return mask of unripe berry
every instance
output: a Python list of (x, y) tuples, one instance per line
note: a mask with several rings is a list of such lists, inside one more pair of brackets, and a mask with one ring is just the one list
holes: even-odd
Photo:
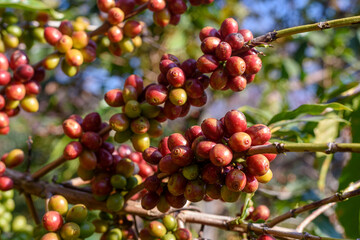
[(73, 47), (73, 41), (71, 37), (67, 35), (63, 35), (56, 44), (56, 48), (59, 52), (64, 53), (65, 53)]
[(64, 216), (67, 213), (68, 209), (68, 203), (66, 199), (63, 196), (59, 195), (55, 195), (51, 197), (48, 204), (49, 208), (50, 211), (54, 211), (58, 212), (62, 215)]
[(171, 15), (168, 9), (166, 8), (165, 8), (161, 10), (153, 13), (153, 19), (155, 24), (161, 27), (164, 27), (169, 24), (171, 19)]
[(189, 181), (186, 186), (184, 195), (186, 199), (192, 202), (198, 202), (202, 200), (203, 200), (204, 197), (206, 192), (206, 187), (205, 183), (201, 180), (192, 180), (194, 181)]
[(128, 129), (130, 125), (130, 122), (127, 116), (123, 113), (117, 113), (119, 114), (115, 114), (110, 118), (109, 123), (112, 129), (118, 132), (122, 132)]
[(264, 183), (264, 184), (269, 182), (272, 178), (273, 176), (273, 174), (270, 168), (264, 175), (259, 176), (255, 176), (258, 182), (263, 183)]
[(79, 49), (81, 49), (87, 46), (89, 42), (89, 38), (86, 32), (84, 31), (77, 31), (73, 32), (71, 37), (73, 41), (73, 47)]
[(70, 50), (66, 52), (65, 57), (66, 62), (70, 65), (73, 66), (78, 66), (82, 65), (84, 61), (82, 53), (79, 50), (75, 49), (70, 49)]
[(186, 91), (182, 88), (175, 88), (171, 90), (169, 94), (169, 99), (174, 105), (181, 106), (185, 104), (187, 100), (187, 96)]
[(7, 168), (13, 168), (19, 165), (23, 162), (24, 158), (24, 152), (20, 149), (13, 149), (13, 150), (9, 152), (3, 161), (5, 164)]

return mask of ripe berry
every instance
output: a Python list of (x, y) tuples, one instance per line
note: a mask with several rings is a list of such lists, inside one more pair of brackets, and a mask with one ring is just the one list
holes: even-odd
[(194, 157), (194, 153), (189, 146), (176, 146), (176, 147), (172, 149), (171, 154), (172, 161), (177, 165), (183, 167), (188, 165), (192, 163)]
[(120, 23), (124, 20), (125, 15), (123, 11), (120, 8), (114, 7), (108, 11), (108, 20), (112, 25), (116, 25)]
[(158, 194), (154, 192), (148, 192), (142, 197), (141, 202), (141, 206), (146, 210), (150, 210), (154, 208), (159, 202), (160, 198)]
[(215, 37), (220, 38), (220, 34), (215, 28), (208, 26), (206, 27), (205, 27), (200, 31), (199, 35), (200, 41), (203, 41), (205, 38), (210, 37)]
[(168, 141), (168, 147), (171, 152), (175, 147), (180, 146), (189, 146), (189, 144), (183, 135), (179, 133), (174, 133), (170, 135), (167, 141)]
[(242, 75), (245, 71), (247, 69), (247, 65), (246, 65), (244, 60), (241, 58), (237, 56), (233, 56), (229, 58), (226, 63), (226, 69), (229, 74), (229, 75), (234, 76)]
[(71, 37), (67, 35), (63, 35), (56, 44), (56, 48), (59, 52), (64, 53), (65, 53), (73, 47), (73, 41)]
[(42, 221), (44, 228), (48, 231), (55, 232), (59, 230), (62, 226), (63, 225), (63, 221), (62, 217), (59, 212), (53, 211), (48, 211), (48, 212), (44, 214)]
[(246, 130), (247, 124), (246, 119), (244, 114), (236, 110), (232, 110), (228, 112), (227, 112), (224, 118), (224, 124), (226, 128), (226, 131), (231, 135), (237, 132), (242, 132)]
[(26, 91), (24, 84), (16, 82), (13, 82), (6, 86), (5, 90), (5, 94), (8, 99), (15, 100), (21, 100), (25, 97)]
[(149, 225), (150, 234), (154, 237), (160, 238), (164, 236), (165, 235), (167, 231), (165, 226), (160, 222), (156, 221), (151, 221)]
[(100, 130), (101, 128), (101, 124), (102, 122), (100, 114), (96, 112), (92, 112), (92, 113), (87, 114), (83, 120), (83, 121), (81, 124), (83, 131), (91, 131), (96, 132)]
[(100, 135), (98, 133), (92, 132), (85, 132), (81, 137), (81, 143), (86, 147), (91, 150), (97, 151), (95, 150), (97, 150), (101, 147), (102, 143), (102, 139)]
[(239, 50), (243, 47), (245, 40), (244, 42), (244, 37), (239, 33), (232, 33), (227, 36), (226, 37), (224, 40), (226, 42), (230, 45), (232, 50), (235, 51)]
[(250, 156), (246, 159), (247, 169), (249, 172), (251, 174), (255, 176), (261, 176), (265, 174), (269, 169), (269, 162), (265, 156), (261, 154), (255, 154), (257, 155)]
[(205, 183), (201, 180), (193, 180), (195, 181), (190, 181), (187, 183), (184, 195), (186, 199), (192, 202), (198, 202), (202, 200), (203, 200), (206, 190), (205, 186), (206, 187)]
[(261, 69), (262, 65), (262, 62), (260, 58), (256, 55), (248, 55), (243, 58), (245, 62), (246, 66), (246, 68), (245, 73), (250, 75), (258, 73)]
[(133, 74), (126, 78), (124, 86), (133, 86), (136, 90), (136, 91), (139, 96), (142, 92), (144, 87), (143, 84), (143, 79), (140, 77), (134, 74)]
[(79, 162), (81, 167), (86, 170), (93, 170), (96, 168), (97, 162), (97, 158), (94, 152), (84, 149), (80, 155), (79, 158)]
[(168, 5), (169, 10), (170, 10), (173, 15), (178, 15), (182, 14), (186, 12), (187, 8), (185, 1), (181, 0), (174, 0), (170, 2), (172, 3)]
[(248, 173), (246, 175), (246, 184), (243, 190), (243, 192), (250, 193), (251, 193), (255, 192), (258, 188), (258, 181), (256, 177)]
[(72, 119), (68, 119), (64, 121), (62, 125), (64, 133), (69, 137), (73, 139), (75, 139), (81, 137), (82, 133), (82, 128), (80, 124), (76, 121)]
[(192, 236), (191, 232), (187, 229), (183, 228), (178, 228), (174, 233), (176, 239), (183, 240), (189, 240), (193, 239)]
[(161, 85), (151, 85), (146, 91), (145, 97), (147, 102), (152, 105), (159, 105), (165, 102), (167, 98), (168, 92), (167, 88), (165, 86)]
[(100, 11), (107, 12), (112, 8), (115, 7), (115, 1), (113, 0), (97, 0), (97, 5), (100, 10)]
[(68, 143), (64, 149), (63, 155), (65, 159), (70, 160), (74, 159), (78, 157), (80, 157), (79, 156), (83, 150), (82, 144), (81, 143), (76, 141), (71, 141), (73, 142)]
[(161, 172), (171, 174), (176, 173), (179, 169), (180, 167), (173, 163), (172, 159), (170, 154), (169, 154), (165, 156), (160, 160), (158, 166)]
[(211, 74), (210, 79), (210, 84), (213, 89), (218, 90), (222, 90), (227, 84), (228, 80), (228, 76), (227, 71), (224, 70), (226, 69), (218, 68)]
[[(215, 37), (208, 37), (204, 39), (201, 44), (201, 49), (204, 54), (215, 54), (215, 51), (219, 44), (220, 44), (221, 40), (219, 38)], [(219, 60), (221, 60), (220, 58)]]
[(0, 70), (0, 85), (4, 85), (3, 86), (8, 84), (11, 80), (11, 76), (9, 72), (5, 70)]
[(9, 67), (9, 62), (6, 56), (2, 53), (0, 53), (0, 70), (2, 70), (7, 71)]
[(222, 144), (216, 144), (210, 151), (210, 161), (216, 166), (225, 166), (229, 164), (232, 160), (233, 156), (232, 152), (230, 148)]
[(55, 46), (57, 42), (61, 39), (62, 35), (62, 33), (57, 29), (53, 27), (46, 27), (44, 32), (44, 36), (47, 42), (51, 45)]
[(172, 195), (170, 192), (166, 191), (165, 193), (165, 197), (167, 201), (170, 205), (171, 206), (175, 208), (181, 208), (185, 205), (187, 201), (184, 195), (176, 196)]
[(246, 184), (247, 180), (246, 175), (240, 170), (236, 169), (232, 169), (226, 176), (225, 182), (228, 189), (235, 192), (239, 192), (243, 190)]
[(149, 147), (142, 153), (143, 159), (147, 162), (151, 164), (158, 164), (161, 159), (163, 156), (159, 150), (157, 148), (153, 147)]
[(263, 220), (266, 221), (270, 216), (270, 211), (268, 207), (264, 205), (258, 205), (251, 214), (251, 220), (253, 220), (255, 222), (259, 220)]
[(239, 92), (244, 90), (246, 87), (247, 83), (247, 79), (242, 76), (236, 76), (234, 77), (229, 77), (227, 84), (230, 89), (235, 92)]
[(155, 12), (154, 12), (153, 16), (153, 20), (155, 24), (161, 27), (164, 27), (169, 24), (171, 19), (171, 15), (170, 11), (166, 8), (163, 9), (159, 11)]
[(173, 120), (180, 117), (182, 113), (182, 106), (177, 106), (170, 102), (172, 101), (167, 100), (164, 105), (164, 113), (167, 118), (171, 120)]
[(271, 137), (271, 130), (266, 126), (262, 124), (256, 124), (246, 129), (245, 132), (251, 137), (253, 146), (265, 144)]
[(244, 42), (247, 42), (253, 39), (253, 35), (251, 31), (246, 29), (242, 29), (238, 30), (238, 32), (239, 33), (243, 36), (244, 40)]
[(238, 133), (234, 133), (230, 138), (228, 142), (229, 147), (234, 151), (236, 152), (240, 152), (245, 151), (250, 148), (251, 144), (251, 139), (249, 135), (243, 132), (236, 132)]
[(182, 69), (178, 67), (172, 67), (174, 68), (169, 69), (166, 75), (166, 77), (168, 81), (172, 86), (177, 87), (181, 87), (184, 85), (186, 78), (184, 73)]
[(215, 50), (215, 55), (220, 61), (224, 61), (228, 60), (231, 56), (232, 52), (232, 48), (229, 43), (223, 41), (219, 43)]
[(150, 11), (157, 12), (163, 10), (165, 8), (166, 4), (165, 0), (149, 0), (148, 4), (148, 8)]
[(204, 135), (209, 139), (215, 141), (221, 140), (224, 135), (224, 133), (223, 124), (218, 120), (214, 118), (206, 118), (201, 124), (201, 128)]
[(71, 36), (73, 32), (74, 28), (73, 30), (73, 26), (71, 22), (72, 21), (64, 20), (60, 23), (60, 24), (59, 28), (58, 28), (61, 33), (65, 35)]
[(265, 234), (264, 234), (260, 236), (256, 239), (259, 240), (276, 240), (273, 236)]
[[(199, 161), (203, 160), (210, 159), (210, 152), (212, 148), (216, 145), (216, 143), (211, 141), (201, 141), (196, 145), (195, 152), (196, 156), (198, 160)], [(195, 139), (194, 143), (196, 141)], [(201, 138), (200, 136), (199, 138)]]
[(133, 38), (140, 34), (142, 31), (143, 26), (142, 25), (140, 22), (132, 20), (129, 20), (128, 22), (127, 20), (123, 28), (124, 34), (128, 37)]
[(16, 50), (11, 56), (10, 58), (9, 65), (12, 70), (14, 70), (19, 66), (23, 64), (28, 64), (29, 62), (29, 60), (27, 56), (24, 52), (20, 50)]
[(202, 96), (199, 98), (190, 98), (189, 96), (188, 101), (189, 102), (191, 106), (200, 107), (204, 106), (207, 102), (207, 94), (204, 92)]
[(218, 61), (215, 56), (207, 54), (202, 56), (197, 60), (197, 67), (200, 72), (204, 73), (208, 73), (212, 72), (217, 68), (219, 64)]
[(120, 89), (113, 89), (109, 91), (104, 95), (104, 98), (107, 104), (112, 107), (119, 107), (124, 105), (125, 104), (123, 99), (122, 92)]
[(225, 38), (230, 34), (238, 32), (238, 24), (235, 19), (231, 18), (226, 18), (222, 23), (219, 31), (221, 35), (222, 38)]
[[(266, 153), (268, 154), (263, 154), (269, 161), (270, 162), (271, 162), (276, 158), (277, 154), (272, 154)], [(267, 142), (262, 145), (270, 145), (273, 143)]]
[(36, 81), (32, 80), (24, 84), (25, 86), (27, 96), (28, 95), (36, 95), (40, 93), (41, 87), (39, 83)]

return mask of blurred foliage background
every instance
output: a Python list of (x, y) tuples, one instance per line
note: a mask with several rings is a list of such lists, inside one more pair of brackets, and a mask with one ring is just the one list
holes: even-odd
[[(84, 67), (76, 77), (68, 78), (60, 70), (48, 71), (46, 80), (42, 84), (43, 91), (40, 96), (40, 111), (34, 114), (22, 113), (11, 121), (11, 131), (9, 135), (0, 137), (0, 154), (15, 148), (27, 149), (26, 141), (29, 135), (33, 140), (32, 172), (58, 157), (69, 140), (62, 135), (61, 122), (71, 114), (84, 114), (97, 110), (106, 121), (117, 109), (110, 109), (103, 100), (104, 93), (108, 90), (122, 87), (126, 77), (133, 73), (143, 76), (147, 84), (155, 81), (159, 72), (158, 63), (163, 53), (170, 53), (178, 56), (181, 61), (201, 56), (200, 43), (198, 36), (200, 29), (206, 26), (218, 27), (225, 18), (234, 17), (242, 28), (250, 29), (256, 37), (274, 30), (331, 19), (357, 15), (360, 11), (360, 1), (332, 0), (215, 0), (214, 4), (198, 7), (190, 7), (189, 11), (183, 15), (178, 26), (168, 26), (163, 29), (153, 24), (151, 13), (147, 11), (137, 17), (148, 25), (143, 37), (143, 44), (135, 53), (114, 57), (107, 53), (101, 54), (95, 62)], [(180, 119), (165, 124), (164, 136), (174, 132), (182, 132), (190, 126), (201, 122), (206, 117), (221, 117), (230, 109), (239, 109), (245, 112), (249, 123), (268, 123), (273, 116), (279, 113), (293, 110), (304, 104), (312, 104), (340, 102), (354, 111), (332, 111), (327, 109), (315, 114), (309, 114), (311, 107), (295, 118), (272, 123), (274, 141), (311, 142), (360, 142), (359, 76), (360, 72), (360, 27), (356, 26), (301, 34), (272, 43), (273, 47), (259, 50), (263, 52), (263, 67), (253, 83), (240, 93), (226, 92), (209, 92), (208, 102), (204, 108), (192, 110), (186, 120)], [(358, 180), (360, 167), (359, 154), (337, 153), (333, 155), (306, 153), (289, 153), (285, 155), (279, 155), (272, 165), (274, 176), (273, 180), (265, 186), (261, 186), (254, 199), (256, 205), (265, 204), (270, 207), (272, 217), (298, 206), (330, 195), (339, 189), (344, 189), (350, 182)], [(316, 219), (305, 230), (322, 236), (354, 238), (360, 236), (360, 197), (336, 205)], [(45, 3), (64, 14), (65, 18), (72, 20), (79, 16), (87, 16), (93, 25), (101, 25), (95, 0), (46, 0)], [(240, 211), (241, 203), (233, 204), (224, 204), (218, 201), (198, 204), (202, 209), (216, 214), (231, 215)], [(50, 181), (56, 174), (58, 181), (70, 179), (76, 175), (76, 161), (70, 161), (46, 177)], [(39, 61), (53, 50), (49, 45), (34, 43), (31, 49), (27, 49), (32, 63)], [(280, 225), (294, 229), (309, 213), (305, 213)], [(17, 207), (14, 214), (28, 214), (22, 196), (17, 196), (16, 201)], [(206, 226), (205, 237), (219, 240), (221, 231)], [(41, 216), (44, 211), (44, 201), (37, 198), (36, 203)], [(227, 232), (228, 239), (238, 239), (233, 233)], [(24, 10), (13, 10), (20, 15)], [(156, 145), (158, 140), (153, 140), (152, 145)]]

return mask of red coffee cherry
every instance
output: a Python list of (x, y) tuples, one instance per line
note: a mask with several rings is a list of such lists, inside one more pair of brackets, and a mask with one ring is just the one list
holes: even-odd
[(255, 154), (257, 155), (250, 156), (246, 159), (247, 169), (249, 172), (251, 174), (255, 176), (261, 176), (265, 174), (269, 169), (269, 165), (270, 165), (268, 160), (264, 155), (260, 154)]
[(116, 25), (122, 22), (123, 22), (125, 15), (123, 11), (120, 8), (114, 7), (108, 11), (108, 20), (112, 25)]
[(147, 102), (152, 105), (159, 105), (163, 103), (167, 100), (168, 95), (168, 91), (166, 87), (162, 85), (151, 85), (146, 91), (145, 97)]
[(220, 178), (222, 169), (218, 166), (213, 165), (215, 164), (209, 163), (202, 168), (201, 175), (203, 181), (208, 184), (214, 184), (218, 182)]
[(230, 34), (239, 32), (238, 31), (238, 24), (235, 19), (231, 18), (226, 18), (222, 23), (219, 31), (223, 39), (227, 37)]
[(259, 240), (276, 240), (273, 236), (265, 234), (264, 234), (260, 236), (256, 239)]
[(253, 39), (253, 35), (251, 31), (247, 29), (239, 29), (238, 32), (239, 33), (243, 36), (244, 40), (244, 42), (247, 42)]
[(243, 191), (247, 193), (251, 193), (255, 192), (258, 188), (258, 181), (256, 177), (248, 173), (246, 175), (246, 184), (243, 190)]
[(180, 117), (182, 113), (183, 108), (180, 106), (174, 105), (171, 101), (167, 100), (164, 105), (164, 113), (167, 118), (171, 120), (173, 120)]
[(0, 191), (7, 191), (12, 189), (13, 187), (13, 180), (11, 178), (4, 176), (0, 176)]
[(215, 54), (215, 51), (219, 44), (220, 44), (221, 40), (219, 38), (215, 37), (208, 37), (204, 39), (201, 44), (201, 49), (204, 54)]
[[(269, 154), (271, 153), (264, 154), (266, 153), (262, 154), (270, 161), (268, 162), (271, 162), (276, 158), (277, 154)], [(270, 145), (273, 143), (267, 142), (262, 145)]]
[(217, 90), (221, 90), (225, 87), (226, 87), (228, 80), (228, 74), (226, 70), (222, 68), (218, 68), (211, 74), (210, 79), (210, 85), (213, 89)]
[(141, 202), (141, 206), (146, 210), (150, 210), (154, 208), (159, 203), (160, 199), (159, 195), (157, 193), (153, 192), (148, 192), (142, 197)]
[(194, 153), (189, 146), (176, 146), (176, 147), (172, 149), (171, 154), (172, 161), (177, 165), (183, 167), (188, 165), (191, 164), (194, 158)]
[(207, 54), (202, 56), (197, 60), (197, 67), (200, 72), (204, 73), (208, 73), (212, 72), (217, 68), (219, 64), (218, 61), (215, 56)]
[(5, 89), (5, 94), (8, 99), (15, 100), (21, 100), (25, 97), (26, 91), (24, 84), (17, 82), (11, 82), (13, 83), (8, 84)]
[(192, 143), (195, 139), (196, 138), (200, 136), (203, 136), (203, 134), (200, 126), (196, 125), (195, 126), (191, 126), (190, 128), (186, 130), (185, 135), (186, 140), (190, 143)]
[(194, 74), (196, 70), (196, 60), (194, 59), (188, 59), (186, 60), (182, 63), (180, 67), (184, 72), (186, 77), (192, 77)]
[(100, 130), (101, 128), (101, 124), (102, 122), (100, 114), (96, 112), (92, 112), (92, 113), (87, 114), (84, 119), (81, 125), (83, 129), (83, 131), (91, 131), (96, 132)]
[(11, 75), (8, 71), (4, 70), (0, 70), (0, 85), (2, 85), (3, 86), (8, 84), (11, 80)]
[(205, 183), (201, 180), (192, 180), (194, 181), (190, 181), (187, 183), (184, 195), (186, 199), (192, 202), (198, 202), (202, 200), (203, 200), (204, 197), (206, 192), (206, 187)]
[(102, 143), (102, 139), (98, 133), (92, 132), (85, 132), (81, 137), (81, 143), (86, 147), (91, 150), (97, 151), (95, 150), (97, 150), (101, 147)]
[(9, 67), (9, 62), (6, 56), (2, 53), (0, 53), (0, 70), (2, 70), (7, 71)]
[(228, 80), (227, 84), (230, 89), (235, 92), (239, 92), (244, 90), (246, 88), (248, 81), (247, 83), (247, 79), (242, 76), (236, 76), (234, 77), (229, 77)]
[(71, 36), (74, 30), (73, 26), (71, 22), (72, 21), (67, 20), (63, 20), (60, 24), (59, 28), (58, 29), (62, 34), (66, 35)]
[(186, 78), (184, 73), (182, 69), (178, 67), (172, 67), (174, 68), (169, 69), (166, 75), (166, 77), (168, 81), (172, 86), (177, 87), (181, 87), (184, 85)]
[(97, 5), (100, 11), (107, 12), (112, 8), (115, 7), (115, 1), (113, 0), (97, 0)]
[(113, 89), (109, 91), (104, 95), (104, 99), (109, 106), (114, 107), (119, 107), (124, 105), (125, 104), (123, 98), (122, 90), (118, 89)]
[(256, 124), (246, 129), (245, 132), (251, 137), (253, 146), (265, 144), (266, 142), (270, 140), (271, 136), (271, 130), (266, 126), (262, 124)]
[(243, 47), (245, 40), (244, 42), (244, 37), (239, 33), (232, 33), (228, 35), (227, 35), (225, 39), (223, 40), (226, 42), (230, 45), (232, 50), (235, 51), (239, 50)]
[(123, 38), (123, 34), (121, 28), (115, 25), (115, 26), (110, 27), (107, 33), (107, 35), (110, 41), (115, 43), (120, 42)]
[(171, 15), (170, 11), (166, 8), (165, 8), (161, 10), (153, 13), (153, 20), (155, 24), (161, 27), (164, 27), (170, 23), (171, 19)]
[(58, 231), (62, 226), (63, 225), (63, 221), (62, 217), (59, 212), (53, 211), (49, 211), (44, 214), (42, 221), (44, 227), (47, 231), (54, 232)]
[(46, 27), (44, 31), (44, 37), (47, 42), (51, 45), (55, 46), (57, 42), (61, 39), (62, 35), (62, 34), (57, 28), (51, 27)]
[(224, 135), (224, 133), (223, 124), (218, 120), (214, 118), (209, 118), (207, 119), (206, 119), (202, 122), (201, 127), (203, 134), (209, 139), (215, 141), (221, 140)]
[(270, 216), (270, 211), (268, 207), (264, 205), (258, 205), (251, 214), (251, 220), (253, 220), (255, 222), (259, 220), (263, 220), (266, 221)]
[(72, 119), (68, 119), (64, 121), (62, 127), (63, 125), (63, 130), (66, 135), (71, 138), (74, 139), (81, 137), (82, 133), (82, 128), (80, 124), (76, 121)]
[(229, 164), (232, 160), (233, 156), (232, 152), (230, 148), (222, 144), (216, 144), (210, 151), (210, 161), (216, 166), (225, 166)]
[(189, 144), (183, 135), (179, 133), (174, 133), (170, 135), (168, 139), (168, 147), (171, 152), (175, 147), (180, 146), (189, 146)]
[(229, 74), (229, 75), (234, 76), (242, 75), (245, 71), (247, 67), (244, 60), (241, 58), (237, 56), (233, 56), (229, 58), (226, 63), (226, 69)]
[(173, 15), (179, 15), (185, 13), (187, 9), (186, 2), (182, 0), (173, 0), (169, 5), (168, 3), (168, 7), (170, 11)]
[[(211, 141), (203, 141), (204, 137), (202, 136), (201, 136), (194, 140), (193, 144), (195, 151), (196, 156), (198, 161), (202, 161), (205, 160), (210, 159), (210, 152), (212, 148), (216, 145), (216, 143)], [(198, 138), (200, 142), (199, 142), (196, 144), (195, 144), (197, 141)]]
[(166, 136), (168, 137), (165, 137), (159, 142), (158, 149), (163, 156), (164, 156), (171, 153), (171, 152), (168, 147), (168, 138), (170, 137)]
[(132, 20), (129, 20), (128, 22), (127, 20), (123, 28), (123, 29), (125, 36), (132, 38), (133, 38), (140, 34), (142, 31), (143, 26), (142, 25), (140, 22)]
[(236, 110), (232, 110), (228, 112), (227, 112), (224, 118), (224, 124), (226, 128), (226, 131), (231, 135), (237, 132), (242, 132), (246, 130), (247, 126), (247, 124), (246, 119), (244, 114)]
[(251, 144), (251, 137), (246, 133), (242, 132), (238, 132), (231, 135), (231, 136), (228, 142), (229, 147), (234, 151), (236, 152), (240, 152), (245, 151), (250, 148)]
[(70, 160), (75, 159), (78, 157), (79, 157), (83, 150), (82, 144), (80, 142), (76, 141), (71, 141), (73, 142), (68, 143), (64, 149), (63, 155), (66, 160)]
[(151, 164), (158, 164), (161, 159), (163, 156), (159, 150), (157, 148), (153, 147), (150, 147), (146, 149), (142, 154), (143, 159), (147, 162)]
[(12, 70), (14, 70), (19, 66), (23, 64), (28, 64), (29, 62), (29, 60), (27, 56), (24, 52), (20, 50), (16, 50), (11, 56), (10, 58), (9, 65)]
[(262, 65), (262, 62), (260, 58), (256, 55), (247, 55), (249, 56), (245, 56), (243, 59), (246, 65), (246, 68), (245, 73), (248, 74), (254, 74), (258, 73), (261, 69)]
[(176, 173), (180, 168), (180, 166), (178, 166), (175, 164), (173, 162), (170, 154), (166, 155), (160, 160), (160, 161), (158, 165), (161, 172), (165, 173), (172, 174)]
[(206, 27), (205, 27), (200, 31), (199, 35), (200, 41), (203, 41), (205, 38), (210, 37), (215, 37), (220, 38), (220, 34), (215, 28), (208, 26)]
[(165, 0), (149, 0), (148, 4), (148, 8), (150, 11), (157, 12), (162, 10), (166, 7), (166, 3)]
[(228, 60), (231, 56), (232, 52), (232, 48), (230, 44), (224, 41), (221, 41), (217, 46), (215, 50), (215, 55), (220, 61), (224, 61)]
[(176, 173), (171, 175), (168, 181), (167, 188), (168, 186), (168, 190), (172, 195), (177, 196), (184, 194), (188, 181), (181, 173)]
[(239, 192), (243, 190), (246, 184), (246, 179), (247, 181), (246, 175), (241, 170), (237, 169), (232, 169), (226, 176), (225, 183), (229, 190), (236, 192)]

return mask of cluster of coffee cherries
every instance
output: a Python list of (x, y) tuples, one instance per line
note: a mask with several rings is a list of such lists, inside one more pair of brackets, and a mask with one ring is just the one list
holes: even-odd
[(159, 171), (169, 176), (168, 181), (163, 183), (157, 176), (148, 177), (145, 182), (145, 187), (149, 192), (142, 198), (142, 205), (146, 210), (157, 206), (160, 211), (169, 207), (166, 203), (175, 208), (181, 208), (187, 201), (196, 202), (203, 200), (220, 199), (226, 202), (236, 202), (242, 192), (253, 193), (258, 189), (258, 183), (268, 183), (272, 177), (272, 173), (269, 167), (271, 161), (275, 159), (276, 154), (258, 154), (246, 157), (246, 151), (252, 146), (270, 144), (271, 132), (267, 126), (259, 124), (248, 127), (244, 114), (235, 110), (230, 110), (222, 119), (209, 118), (204, 120), (200, 126), (193, 126), (186, 131), (185, 135), (175, 133), (162, 139), (159, 144), (158, 148), (150, 147), (143, 152), (143, 159), (149, 163), (158, 165)]
[(15, 50), (12, 54), (9, 61), (4, 54), (0, 53), (0, 86), (2, 90), (0, 94), (0, 134), (8, 134), (10, 130), (9, 123), (9, 118), (17, 115), (20, 111), (20, 107), (27, 112), (37, 112), (39, 108), (39, 103), (36, 97), (40, 92), (40, 83), (45, 77), (45, 70), (41, 68), (34, 69), (29, 63), (29, 59), (25, 53), (19, 50)]
[(114, 215), (104, 212), (99, 212), (99, 218), (94, 219), (92, 222), (94, 224), (96, 233), (102, 234), (101, 239), (108, 240), (106, 239), (113, 240), (124, 240), (137, 239), (135, 232), (132, 228), (134, 223), (132, 215), (126, 215), (114, 214)]
[(20, 42), (20, 38), (23, 34), (22, 28), (21, 27), (17, 25), (18, 21), (18, 17), (13, 13), (8, 11), (4, 11), (6, 12), (1, 13), (1, 17), (0, 24), (2, 27), (0, 33), (0, 52), (5, 52), (6, 49), (17, 48)]
[(0, 191), (8, 191), (12, 189), (13, 187), (13, 183), (12, 179), (6, 176), (3, 176), (6, 170), (6, 168), (12, 168), (16, 167), (21, 164), (24, 160), (24, 152), (20, 149), (14, 149), (7, 153), (3, 154), (1, 158), (0, 165)]
[(158, 137), (162, 135), (163, 131), (160, 123), (161, 119), (161, 107), (151, 105), (144, 100), (144, 94), (143, 79), (136, 75), (131, 75), (125, 80), (124, 89), (113, 89), (106, 93), (104, 97), (108, 105), (112, 107), (122, 107), (122, 112), (114, 114), (109, 120), (109, 123), (111, 127), (116, 133), (114, 137), (115, 141), (122, 143), (130, 139), (135, 150), (141, 152), (150, 146), (150, 137)]
[(33, 226), (29, 224), (26, 217), (22, 215), (18, 215), (13, 218), (13, 212), (15, 206), (13, 202), (13, 198), (14, 193), (11, 191), (3, 193), (0, 192), (0, 239), (16, 239), (29, 240), (33, 239), (32, 234), (33, 236)]
[(52, 27), (45, 27), (44, 32), (44, 37), (47, 43), (55, 47), (56, 52), (47, 56), (43, 61), (43, 65), (46, 70), (51, 70), (57, 67), (61, 60), (61, 68), (64, 73), (69, 76), (73, 76), (77, 74), (80, 66), (84, 63), (88, 63), (93, 62), (96, 58), (96, 43), (90, 39), (88, 35), (85, 30), (75, 31), (72, 22), (65, 20), (63, 20), (58, 28)]
[(79, 158), (79, 166), (77, 172), (78, 176), (85, 181), (89, 180), (90, 182), (93, 195), (99, 201), (106, 201), (108, 208), (113, 211), (119, 211), (122, 207), (124, 203), (123, 193), (133, 188), (141, 181), (141, 177), (133, 175), (139, 171), (138, 166), (128, 158), (121, 157), (115, 149), (114, 145), (106, 141), (109, 134), (100, 135), (99, 131), (107, 125), (102, 123), (100, 115), (95, 112), (86, 115), (84, 119), (76, 115), (71, 116), (63, 122), (63, 129), (65, 134), (72, 139), (79, 139), (79, 141), (73, 141), (67, 144), (64, 150), (63, 155), (66, 160), (70, 160)]
[(77, 239), (79, 238), (84, 239), (90, 237), (95, 231), (95, 226), (91, 222), (87, 221), (88, 211), (85, 205), (81, 204), (77, 204), (73, 206), (69, 209), (67, 200), (63, 196), (59, 195), (54, 195), (49, 199), (48, 206), (49, 210), (43, 215), (42, 222), (43, 226), (47, 232), (40, 237), (41, 240), (45, 240), (62, 239), (66, 240)]
[(142, 229), (139, 234), (140, 239), (144, 240), (149, 239), (155, 239), (178, 240), (190, 240), (192, 239), (192, 235), (190, 231), (188, 229), (184, 228), (178, 228), (176, 219), (171, 215), (165, 215), (160, 222), (155, 220), (148, 223), (145, 228)]
[(255, 49), (247, 50), (242, 48), (246, 47), (244, 44), (253, 39), (252, 33), (246, 29), (238, 29), (238, 23), (232, 18), (228, 18), (223, 21), (219, 30), (212, 27), (206, 27), (202, 29), (199, 35), (201, 42), (201, 49), (204, 54), (197, 61), (197, 67), (200, 72), (205, 73), (211, 73), (210, 80), (210, 86), (216, 90), (225, 90), (230, 89), (233, 91), (238, 92), (244, 90), (247, 84), (252, 82), (255, 78), (255, 74), (259, 72), (262, 66), (262, 62)]
[[(179, 22), (182, 14), (186, 12), (188, 7), (187, 6), (186, 0), (137, 0), (143, 3), (148, 3), (148, 9), (153, 12), (153, 20), (156, 25), (163, 27), (167, 26), (169, 24), (173, 25), (177, 25)], [(203, 4), (210, 4), (215, 0), (189, 0), (190, 4), (193, 6), (197, 6)]]
[(115, 0), (97, 0), (97, 7), (103, 12), (108, 14), (106, 19), (112, 26), (108, 29), (107, 34), (107, 39), (111, 42), (107, 44), (109, 50), (112, 54), (116, 56), (120, 56), (124, 53), (133, 52), (135, 47), (139, 47), (142, 43), (140, 35), (143, 29), (143, 23), (133, 20), (129, 20), (124, 23), (125, 16), (133, 10), (135, 6), (135, 1), (119, 1), (115, 2)]
[(158, 76), (158, 84), (151, 84), (146, 89), (145, 98), (148, 103), (152, 105), (157, 106), (164, 104), (163, 109), (164, 121), (167, 119), (173, 120), (177, 118), (186, 116), (190, 110), (190, 106), (200, 107), (206, 104), (207, 100), (207, 96), (205, 90), (209, 85), (209, 78), (196, 70), (196, 61), (193, 59), (189, 59), (181, 63), (177, 57), (171, 54), (164, 54), (161, 59), (159, 66), (161, 72)]

